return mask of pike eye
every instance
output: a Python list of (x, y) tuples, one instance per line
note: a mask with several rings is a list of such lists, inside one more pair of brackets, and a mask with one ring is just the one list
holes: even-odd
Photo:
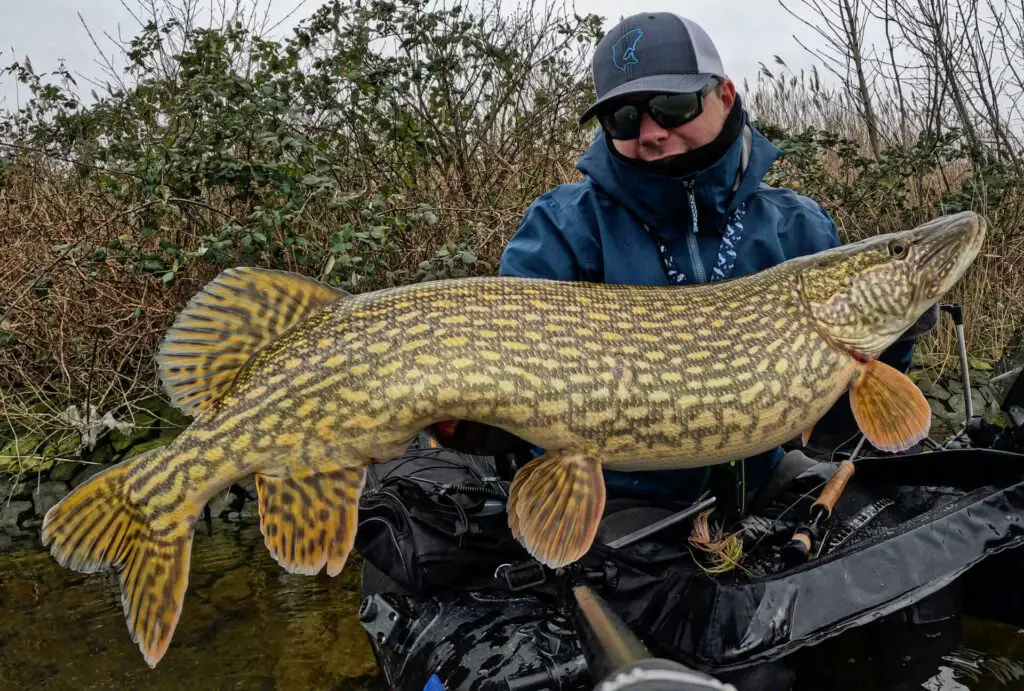
[(890, 244), (889, 248), (891, 256), (892, 256), (898, 259), (902, 259), (906, 257), (909, 251), (909, 245), (900, 241), (895, 241)]

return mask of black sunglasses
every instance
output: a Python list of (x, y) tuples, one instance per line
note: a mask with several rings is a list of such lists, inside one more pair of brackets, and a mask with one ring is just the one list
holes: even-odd
[(666, 130), (678, 127), (697, 118), (703, 113), (704, 97), (717, 86), (718, 80), (712, 80), (698, 92), (675, 94), (656, 94), (644, 100), (625, 102), (612, 109), (607, 109), (597, 114), (597, 119), (613, 139), (627, 140), (639, 138), (640, 133), (640, 124), (643, 113), (649, 113), (653, 121)]

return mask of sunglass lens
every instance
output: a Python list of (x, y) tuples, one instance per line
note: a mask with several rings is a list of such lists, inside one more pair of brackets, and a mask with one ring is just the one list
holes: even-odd
[(664, 127), (669, 128), (676, 127), (686, 123), (698, 116), (701, 110), (701, 100), (698, 94), (688, 93), (668, 95), (663, 94), (652, 97), (649, 103), (649, 109), (654, 120)]
[(622, 139), (630, 139), (638, 137), (641, 111), (635, 104), (624, 104), (616, 109), (601, 116), (600, 120), (605, 129), (613, 138)]

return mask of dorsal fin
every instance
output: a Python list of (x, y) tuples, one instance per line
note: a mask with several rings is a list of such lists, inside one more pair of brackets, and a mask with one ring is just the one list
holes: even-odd
[(167, 332), (156, 356), (160, 378), (172, 403), (186, 415), (196, 416), (222, 396), (245, 365), (258, 351), (320, 308), (351, 294), (311, 278), (294, 273), (253, 267), (240, 267), (225, 270), (205, 286), (192, 298)]

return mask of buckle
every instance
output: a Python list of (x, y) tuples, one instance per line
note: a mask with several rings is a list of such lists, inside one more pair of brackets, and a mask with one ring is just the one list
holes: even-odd
[(502, 564), (496, 570), (494, 574), (495, 579), (503, 580), (507, 588), (513, 592), (517, 592), (542, 585), (546, 582), (546, 576), (543, 566), (537, 562), (518, 562), (514, 564)]

